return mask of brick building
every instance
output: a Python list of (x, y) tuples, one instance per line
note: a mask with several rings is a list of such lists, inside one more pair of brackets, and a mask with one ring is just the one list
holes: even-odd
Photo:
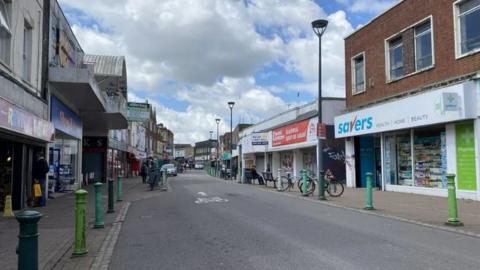
[(367, 172), (373, 172), (375, 184), (385, 190), (446, 196), (446, 173), (457, 174), (456, 182), (460, 197), (480, 200), (480, 194), (480, 158), (480, 120), (480, 108), (477, 104), (480, 97), (480, 0), (427, 0), (421, 1), (403, 0), (353, 33), (345, 39), (345, 55), (347, 112), (335, 118), (335, 133), (337, 138), (346, 138), (346, 151), (347, 185), (355, 187), (365, 186)]

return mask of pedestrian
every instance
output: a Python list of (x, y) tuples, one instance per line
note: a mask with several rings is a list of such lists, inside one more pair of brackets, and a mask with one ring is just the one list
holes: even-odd
[(252, 168), (251, 173), (252, 171), (252, 179), (257, 179), (259, 183), (259, 185), (264, 185), (264, 181), (263, 177), (258, 174), (256, 170), (256, 166), (254, 165)]
[(144, 184), (146, 183), (146, 179), (148, 175), (148, 171), (149, 169), (146, 163), (147, 162), (143, 162), (141, 168), (140, 174), (142, 178), (142, 183)]
[(45, 190), (46, 184), (46, 175), (48, 171), (49, 173), (49, 166), (47, 162), (44, 158), (44, 153), (40, 151), (36, 153), (36, 159), (33, 164), (32, 169), (32, 177), (34, 181), (35, 184), (40, 184), (41, 192), (41, 196), (39, 196), (37, 200), (36, 205), (42, 207), (46, 205), (46, 198), (45, 200), (46, 194), (46, 188)]

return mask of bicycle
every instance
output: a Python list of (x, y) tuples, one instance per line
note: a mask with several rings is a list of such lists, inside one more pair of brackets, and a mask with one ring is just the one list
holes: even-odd
[(277, 190), (281, 191), (292, 190), (290, 189), (294, 188), (294, 183), (293, 179), (292, 174), (291, 172), (286, 172), (286, 176), (284, 175), (279, 176), (280, 178), (280, 182), (278, 185), (279, 180), (278, 177), (274, 179), (277, 184), (277, 186), (280, 188)]
[[(328, 169), (327, 170), (324, 177), (325, 181), (325, 191), (332, 197), (338, 197), (342, 195), (344, 191), (344, 185), (342, 181), (337, 180), (333, 173)], [(315, 191), (317, 178), (310, 174), (308, 174), (307, 183), (307, 195), (311, 195)], [(299, 181), (298, 182), (298, 187), (301, 193), (303, 193), (303, 181), (301, 180)]]

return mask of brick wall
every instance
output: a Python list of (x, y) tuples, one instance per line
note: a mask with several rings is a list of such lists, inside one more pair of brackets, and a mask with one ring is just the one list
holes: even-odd
[[(365, 27), (345, 39), (345, 63), (347, 108), (351, 110), (390, 97), (414, 90), (426, 85), (475, 72), (480, 70), (480, 53), (455, 60), (453, 5), (454, 0), (405, 0), (382, 15)], [(390, 83), (386, 83), (385, 58), (385, 39), (428, 17), (432, 15), (432, 31), (434, 39), (434, 67), (426, 71), (420, 72)], [(366, 91), (352, 96), (351, 71), (351, 57), (365, 50)], [(405, 53), (404, 69), (414, 70), (414, 62), (408, 60), (412, 56)], [(403, 32), (403, 36), (413, 37), (413, 30)], [(410, 41), (404, 44), (405, 51), (414, 45)]]

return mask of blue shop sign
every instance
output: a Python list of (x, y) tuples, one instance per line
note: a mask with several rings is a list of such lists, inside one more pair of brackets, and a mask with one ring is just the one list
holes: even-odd
[(72, 111), (56, 97), (52, 96), (51, 99), (51, 120), (54, 125), (55, 129), (59, 130), (78, 139), (82, 139), (83, 129), (82, 122), (79, 116)]

